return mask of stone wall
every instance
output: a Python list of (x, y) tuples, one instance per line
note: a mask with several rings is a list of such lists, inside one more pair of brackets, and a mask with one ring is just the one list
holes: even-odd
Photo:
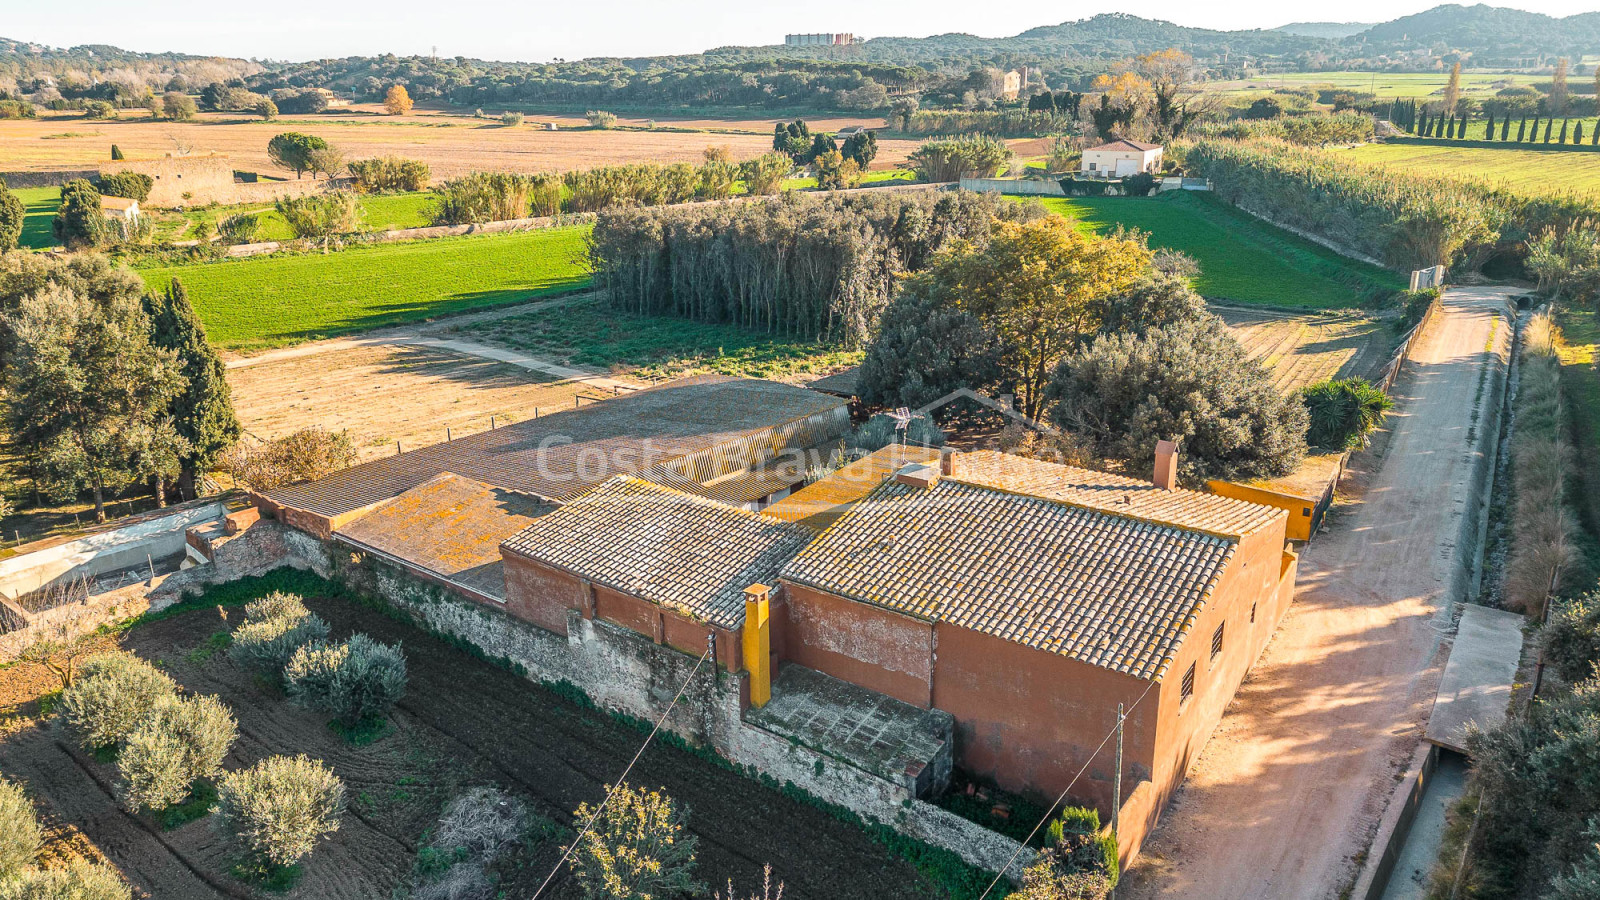
[(150, 194), (144, 205), (152, 207), (177, 207), (227, 201), (226, 196), (234, 186), (233, 168), (230, 159), (223, 155), (196, 155), (192, 156), (170, 156), (153, 159), (137, 159), (110, 161), (101, 164), (100, 173), (134, 172), (151, 176), (155, 180)]
[(282, 533), (295, 564), (307, 566), (409, 612), (426, 629), (469, 644), (539, 683), (574, 686), (603, 710), (653, 722), (673, 705), (664, 726), (689, 742), (712, 749), (722, 758), (801, 789), (813, 797), (957, 854), (974, 866), (996, 872), (1015, 856), (1017, 861), (1008, 874), (1017, 876), (1034, 855), (1014, 841), (915, 797), (904, 783), (895, 783), (744, 721), (741, 698), (745, 674), (719, 671), (693, 657), (603, 620), (585, 619), (579, 610), (568, 610), (566, 636), (533, 626), (487, 606), (458, 598), (446, 590), (366, 557), (327, 545), (287, 528)]

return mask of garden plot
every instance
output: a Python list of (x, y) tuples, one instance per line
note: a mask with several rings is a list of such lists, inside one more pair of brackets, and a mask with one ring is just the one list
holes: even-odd
[[(443, 803), (469, 785), (496, 784), (520, 797), (546, 822), (505, 873), (505, 896), (529, 897), (561, 856), (561, 833), (579, 802), (596, 802), (644, 740), (642, 731), (555, 694), (341, 594), (312, 576), (282, 571), (268, 578), (230, 585), (125, 632), (123, 647), (162, 666), (185, 690), (218, 696), (238, 716), (240, 735), (225, 768), (239, 769), (269, 755), (303, 753), (326, 761), (345, 783), (350, 806), (338, 831), (306, 860), (303, 877), (286, 898), (389, 898), (410, 878), (424, 832), (436, 821)], [(763, 865), (769, 862), (792, 900), (879, 900), (952, 896), (943, 886), (852, 824), (688, 752), (661, 741), (643, 755), (629, 780), (639, 786), (659, 787), (690, 808), (689, 827), (699, 836), (698, 877), (713, 886), (731, 879), (742, 894), (759, 885)], [(161, 900), (261, 896), (231, 877), (229, 853), (207, 818), (164, 832), (151, 820), (121, 812), (113, 796), (114, 767), (82, 754), (48, 723), (25, 718), (0, 735), (0, 772), (25, 784), (45, 820), (58, 829), (76, 828), (138, 887)], [(366, 747), (349, 746), (319, 716), (290, 706), (278, 691), (231, 664), (217, 638), (239, 622), (238, 603), (276, 588), (300, 591), (339, 639), (358, 629), (385, 643), (402, 642), (409, 669), (408, 692), (388, 720), (387, 733)], [(546, 898), (575, 900), (580, 894), (564, 869)], [(31, 677), (25, 665), (0, 670), (0, 682)]]
[(1393, 338), (1391, 328), (1381, 320), (1355, 315), (1301, 315), (1232, 307), (1216, 307), (1212, 310), (1222, 317), (1234, 332), (1252, 359), (1260, 361), (1270, 372), (1275, 386), (1284, 393), (1295, 392), (1308, 385), (1333, 378), (1372, 377), (1388, 360)]
[(262, 439), (274, 439), (309, 426), (348, 431), (362, 459), (393, 454), (396, 440), (407, 450), (445, 441), (448, 435), (458, 437), (491, 428), (491, 416), (498, 426), (532, 417), (534, 412), (570, 408), (585, 385), (575, 381), (561, 381), (520, 367), (431, 349), (388, 345), (357, 346), (330, 352), (288, 356), (265, 363), (229, 368), (228, 377), (237, 414), (248, 433)]

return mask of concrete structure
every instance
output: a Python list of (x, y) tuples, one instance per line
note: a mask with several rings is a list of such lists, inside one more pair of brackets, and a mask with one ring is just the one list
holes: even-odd
[(849, 33), (810, 33), (806, 34), (789, 34), (785, 36), (785, 46), (795, 47), (808, 46), (848, 46), (857, 43), (855, 36)]
[(1084, 150), (1080, 166), (1080, 174), (1087, 177), (1119, 178), (1141, 173), (1158, 174), (1160, 169), (1164, 149), (1159, 145), (1127, 140), (1117, 140)]
[(1424, 735), (1428, 742), (1465, 755), (1467, 734), (1471, 727), (1490, 732), (1505, 720), (1522, 653), (1524, 617), (1519, 614), (1469, 603), (1464, 605), (1458, 628)]

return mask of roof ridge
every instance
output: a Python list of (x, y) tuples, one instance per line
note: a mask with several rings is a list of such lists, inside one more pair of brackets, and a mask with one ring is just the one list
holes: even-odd
[(981, 482), (976, 482), (963, 479), (959, 476), (943, 476), (940, 481), (948, 481), (968, 487), (1000, 493), (1129, 520), (1164, 528), (1197, 533), (1237, 543), (1243, 538), (1241, 534), (1176, 523), (1129, 511), (1121, 511), (1066, 497), (1053, 497)]

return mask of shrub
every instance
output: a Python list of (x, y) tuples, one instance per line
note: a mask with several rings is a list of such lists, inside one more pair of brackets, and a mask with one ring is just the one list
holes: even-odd
[(0, 120), (9, 119), (35, 118), (37, 114), (36, 107), (30, 102), (23, 100), (12, 100), (0, 99)]
[[(784, 882), (778, 882), (774, 891), (771, 865), (767, 863), (764, 867), (762, 887), (759, 894), (755, 893), (748, 895), (748, 900), (783, 900), (785, 889)], [(713, 900), (739, 900), (734, 889), (731, 878), (728, 880), (726, 893), (720, 890), (714, 894)]]
[(328, 633), (328, 626), (320, 617), (309, 613), (301, 617), (282, 616), (256, 621), (247, 622), (234, 630), (229, 652), (236, 664), (275, 679), (280, 678), (287, 664), (299, 648), (311, 642), (324, 640)]
[(1352, 378), (1326, 381), (1308, 386), (1301, 391), (1309, 416), (1309, 426), (1306, 438), (1308, 444), (1334, 450), (1345, 450), (1366, 446), (1371, 432), (1379, 427), (1394, 404), (1387, 394), (1362, 379)]
[(475, 172), (468, 175), (447, 181), (435, 190), (436, 200), (433, 222), (437, 225), (461, 225), (521, 218), (527, 216), (535, 180), (529, 176), (506, 172)]
[[(898, 429), (896, 420), (889, 415), (880, 413), (873, 416), (850, 435), (848, 442), (851, 447), (869, 453), (901, 441), (901, 433)], [(905, 444), (931, 447), (944, 446), (946, 436), (936, 423), (926, 416), (919, 416), (910, 420), (904, 433)]]
[(248, 446), (242, 442), (235, 445), (220, 460), (218, 469), (251, 489), (260, 491), (287, 484), (318, 479), (354, 464), (357, 456), (347, 431), (332, 432), (320, 427), (312, 427), (272, 440)]
[(1280, 396), (1262, 365), (1250, 359), (1221, 319), (1207, 315), (1140, 332), (1100, 336), (1093, 344), (1060, 360), (1046, 396), (1056, 404), (1050, 415), (1056, 424), (1089, 442), (1100, 456), (1123, 460), (1135, 471), (1148, 471), (1153, 462), (1155, 443), (1162, 438), (1182, 442), (1181, 473), (1189, 484), (1204, 484), (1207, 480), (1272, 477), (1293, 471), (1304, 457), (1307, 409), (1299, 399)]
[(864, 358), (859, 375), (859, 389), (862, 401), (872, 405), (923, 407), (960, 388), (984, 392), (1000, 382), (1003, 353), (996, 334), (974, 315), (929, 294), (922, 282), (912, 280), (883, 313), (879, 329)]
[(1547, 660), (1556, 673), (1564, 680), (1574, 684), (1596, 676), (1596, 666), (1600, 661), (1600, 589), (1558, 604), (1553, 611), (1542, 635)]
[(337, 830), (346, 803), (343, 782), (323, 763), (301, 755), (270, 757), (245, 770), (223, 774), (218, 785), (217, 822), (252, 860), (269, 870), (293, 865), (313, 851), (318, 841)]
[(839, 150), (830, 150), (817, 155), (814, 162), (818, 187), (825, 190), (835, 190), (856, 187), (861, 179), (861, 168), (855, 160), (846, 158)]
[(253, 243), (258, 239), (260, 230), (260, 220), (258, 214), (248, 213), (241, 213), (222, 219), (218, 224), (218, 232), (225, 241), (230, 244), (244, 244)]
[(0, 177), (0, 254), (15, 249), (19, 246), (26, 214), (26, 207), (19, 198), (6, 187), (4, 179)]
[(275, 207), (297, 238), (320, 241), (325, 253), (338, 236), (359, 231), (363, 212), (359, 199), (353, 191), (340, 190), (326, 193), (297, 197), (280, 197), (275, 202)]
[(246, 622), (259, 622), (283, 618), (298, 620), (311, 615), (301, 597), (280, 591), (274, 591), (266, 596), (249, 602), (245, 605), (244, 612)]
[(501, 115), (500, 120), (501, 124), (508, 127), (514, 127), (522, 125), (525, 117), (523, 113), (514, 111), (506, 111)]
[(592, 828), (581, 837), (569, 863), (585, 896), (594, 900), (643, 900), (704, 892), (704, 887), (693, 880), (698, 838), (686, 830), (688, 808), (678, 806), (663, 793), (637, 790), (623, 782), (598, 814), (585, 802), (574, 812), (575, 820), (586, 821), (595, 816)]
[(740, 175), (745, 183), (746, 193), (758, 196), (776, 194), (781, 190), (783, 180), (787, 177), (793, 167), (792, 159), (786, 154), (775, 152), (765, 154), (740, 164)]
[(118, 759), (122, 795), (125, 806), (135, 812), (141, 808), (160, 810), (180, 802), (190, 795), (192, 785), (197, 781), (214, 778), (220, 771), (222, 763), (238, 734), (237, 724), (228, 708), (213, 696), (189, 698), (168, 697), (159, 702), (152, 711), (150, 719), (130, 736)]
[(1505, 588), (1508, 605), (1532, 615), (1539, 615), (1553, 584), (1558, 591), (1560, 577), (1573, 569), (1575, 523), (1566, 502), (1573, 453), (1565, 429), (1567, 418), (1562, 396), (1561, 373), (1554, 341), (1555, 330), (1547, 310), (1533, 315), (1524, 330), (1522, 365), (1516, 401), (1516, 426), (1510, 443), (1513, 505), (1509, 531), (1514, 537), (1506, 563)]
[(197, 111), (197, 105), (192, 97), (177, 91), (168, 91), (162, 96), (161, 107), (162, 114), (167, 118), (173, 121), (187, 121), (193, 118)]
[(114, 868), (74, 858), (66, 867), (30, 870), (12, 881), (0, 883), (0, 900), (131, 900), (132, 892)]
[(984, 135), (970, 135), (956, 138), (927, 141), (909, 156), (909, 160), (921, 180), (931, 182), (944, 182), (957, 181), (963, 176), (991, 177), (1012, 161), (1014, 154), (1001, 140)]
[(613, 114), (609, 112), (598, 110), (591, 110), (586, 113), (586, 119), (591, 127), (598, 129), (610, 129), (616, 126), (617, 122), (617, 117)]
[(111, 155), (110, 157), (112, 161), (120, 161), (125, 158), (118, 145), (113, 144), (111, 147)]
[(66, 183), (61, 190), (61, 202), (53, 222), (53, 230), (56, 238), (70, 249), (89, 248), (104, 245), (112, 239), (113, 233), (109, 222), (103, 211), (101, 193), (86, 179), (75, 179)]
[(146, 174), (125, 171), (113, 174), (101, 176), (98, 187), (102, 195), (126, 198), (142, 202), (146, 201), (154, 185), (154, 178)]
[(175, 693), (176, 686), (172, 679), (147, 662), (128, 653), (114, 652), (92, 657), (84, 662), (74, 684), (63, 692), (59, 707), (62, 718), (78, 736), (86, 750), (119, 746), (144, 723), (159, 702)]
[(492, 900), (497, 894), (488, 874), (498, 858), (515, 847), (527, 829), (529, 820), (525, 804), (494, 786), (469, 789), (451, 801), (445, 810), (428, 845), (419, 851), (417, 866), (417, 884), (410, 896), (412, 900)]
[(256, 115), (264, 121), (270, 121), (276, 118), (279, 114), (279, 107), (270, 99), (263, 98), (255, 103), (251, 110)]
[(18, 874), (33, 863), (43, 843), (43, 830), (39, 823), (32, 804), (19, 784), (0, 778), (0, 884)]
[(355, 189), (362, 193), (381, 193), (423, 190), (427, 188), (431, 177), (431, 169), (425, 162), (391, 155), (349, 162), (347, 168), (355, 183)]
[(1123, 189), (1127, 196), (1134, 197), (1147, 197), (1156, 188), (1157, 180), (1155, 176), (1147, 172), (1140, 172), (1133, 175), (1122, 178), (1121, 182)]
[(105, 120), (118, 118), (118, 112), (112, 104), (106, 101), (94, 100), (86, 103), (84, 107), (84, 118), (91, 120)]
[(356, 634), (343, 644), (329, 646), (318, 642), (299, 647), (284, 669), (284, 680), (290, 700), (305, 708), (333, 714), (338, 722), (350, 728), (381, 717), (403, 696), (406, 682), (406, 662), (399, 646), (384, 645), (363, 634)]
[(569, 193), (567, 208), (574, 212), (592, 212), (615, 206), (659, 206), (686, 202), (695, 198), (702, 181), (697, 167), (682, 163), (665, 165), (649, 163), (630, 164), (600, 167), (566, 173), (564, 180)]

